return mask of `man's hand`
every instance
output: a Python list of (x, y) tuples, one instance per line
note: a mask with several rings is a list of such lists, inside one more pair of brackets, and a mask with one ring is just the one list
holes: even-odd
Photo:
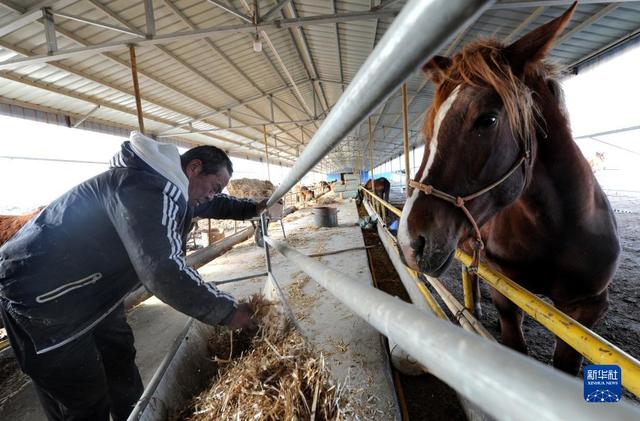
[[(283, 207), (283, 202), (281, 198), (277, 203), (273, 205), (268, 209), (270, 218), (277, 218), (281, 216)], [(264, 199), (256, 204), (257, 215), (260, 215), (267, 207), (267, 203), (268, 199)]]
[(227, 326), (231, 329), (245, 329), (249, 331), (256, 331), (258, 326), (256, 322), (252, 317), (252, 310), (248, 303), (243, 303), (239, 304), (231, 320)]
[(256, 210), (258, 215), (260, 215), (267, 207), (267, 205), (268, 199), (265, 199), (257, 203), (256, 204)]

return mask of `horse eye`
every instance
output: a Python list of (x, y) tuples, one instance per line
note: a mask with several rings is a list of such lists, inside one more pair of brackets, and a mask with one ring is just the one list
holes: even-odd
[(474, 127), (479, 128), (488, 128), (493, 126), (497, 123), (498, 117), (494, 114), (484, 114), (486, 115), (481, 115), (476, 121), (474, 124)]

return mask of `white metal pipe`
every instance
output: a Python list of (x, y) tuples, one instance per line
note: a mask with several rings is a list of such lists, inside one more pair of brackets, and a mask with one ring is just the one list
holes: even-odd
[(283, 242), (264, 236), (265, 241), (281, 253), (358, 315), (387, 337), (391, 338), (435, 375), (498, 420), (589, 420), (600, 421), (604, 419), (629, 420), (640, 419), (640, 410), (624, 400), (612, 405), (587, 404), (583, 399), (582, 385), (577, 379), (509, 349), (452, 325), (413, 305), (394, 298), (370, 286), (365, 286), (340, 272), (300, 253)]
[(489, 0), (411, 0), (401, 11), (376, 48), (364, 63), (354, 79), (314, 136), (312, 140), (285, 179), (268, 201), (268, 205), (274, 204), (341, 141), (354, 127), (364, 119), (386, 98), (393, 93), (413, 70), (443, 47), (459, 28), (463, 27), (473, 21), (495, 1)]

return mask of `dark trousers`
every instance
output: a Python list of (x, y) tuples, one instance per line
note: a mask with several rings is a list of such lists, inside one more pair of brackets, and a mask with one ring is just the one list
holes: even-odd
[(61, 347), (38, 355), (27, 335), (13, 321), (7, 314), (3, 312), (7, 332), (19, 364), (24, 372), (31, 377), (48, 420), (83, 420), (108, 421), (110, 413), (114, 421), (126, 420), (144, 390), (135, 360), (136, 351), (132, 331), (126, 320), (122, 304), (105, 318), (90, 332)]

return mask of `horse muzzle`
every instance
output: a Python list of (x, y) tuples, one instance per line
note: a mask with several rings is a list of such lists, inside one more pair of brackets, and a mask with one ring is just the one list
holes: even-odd
[(410, 243), (412, 255), (414, 258), (415, 265), (414, 269), (431, 276), (435, 277), (441, 275), (449, 266), (453, 258), (455, 251), (455, 245), (452, 247), (443, 246), (440, 242), (434, 241), (433, 237), (419, 236)]

